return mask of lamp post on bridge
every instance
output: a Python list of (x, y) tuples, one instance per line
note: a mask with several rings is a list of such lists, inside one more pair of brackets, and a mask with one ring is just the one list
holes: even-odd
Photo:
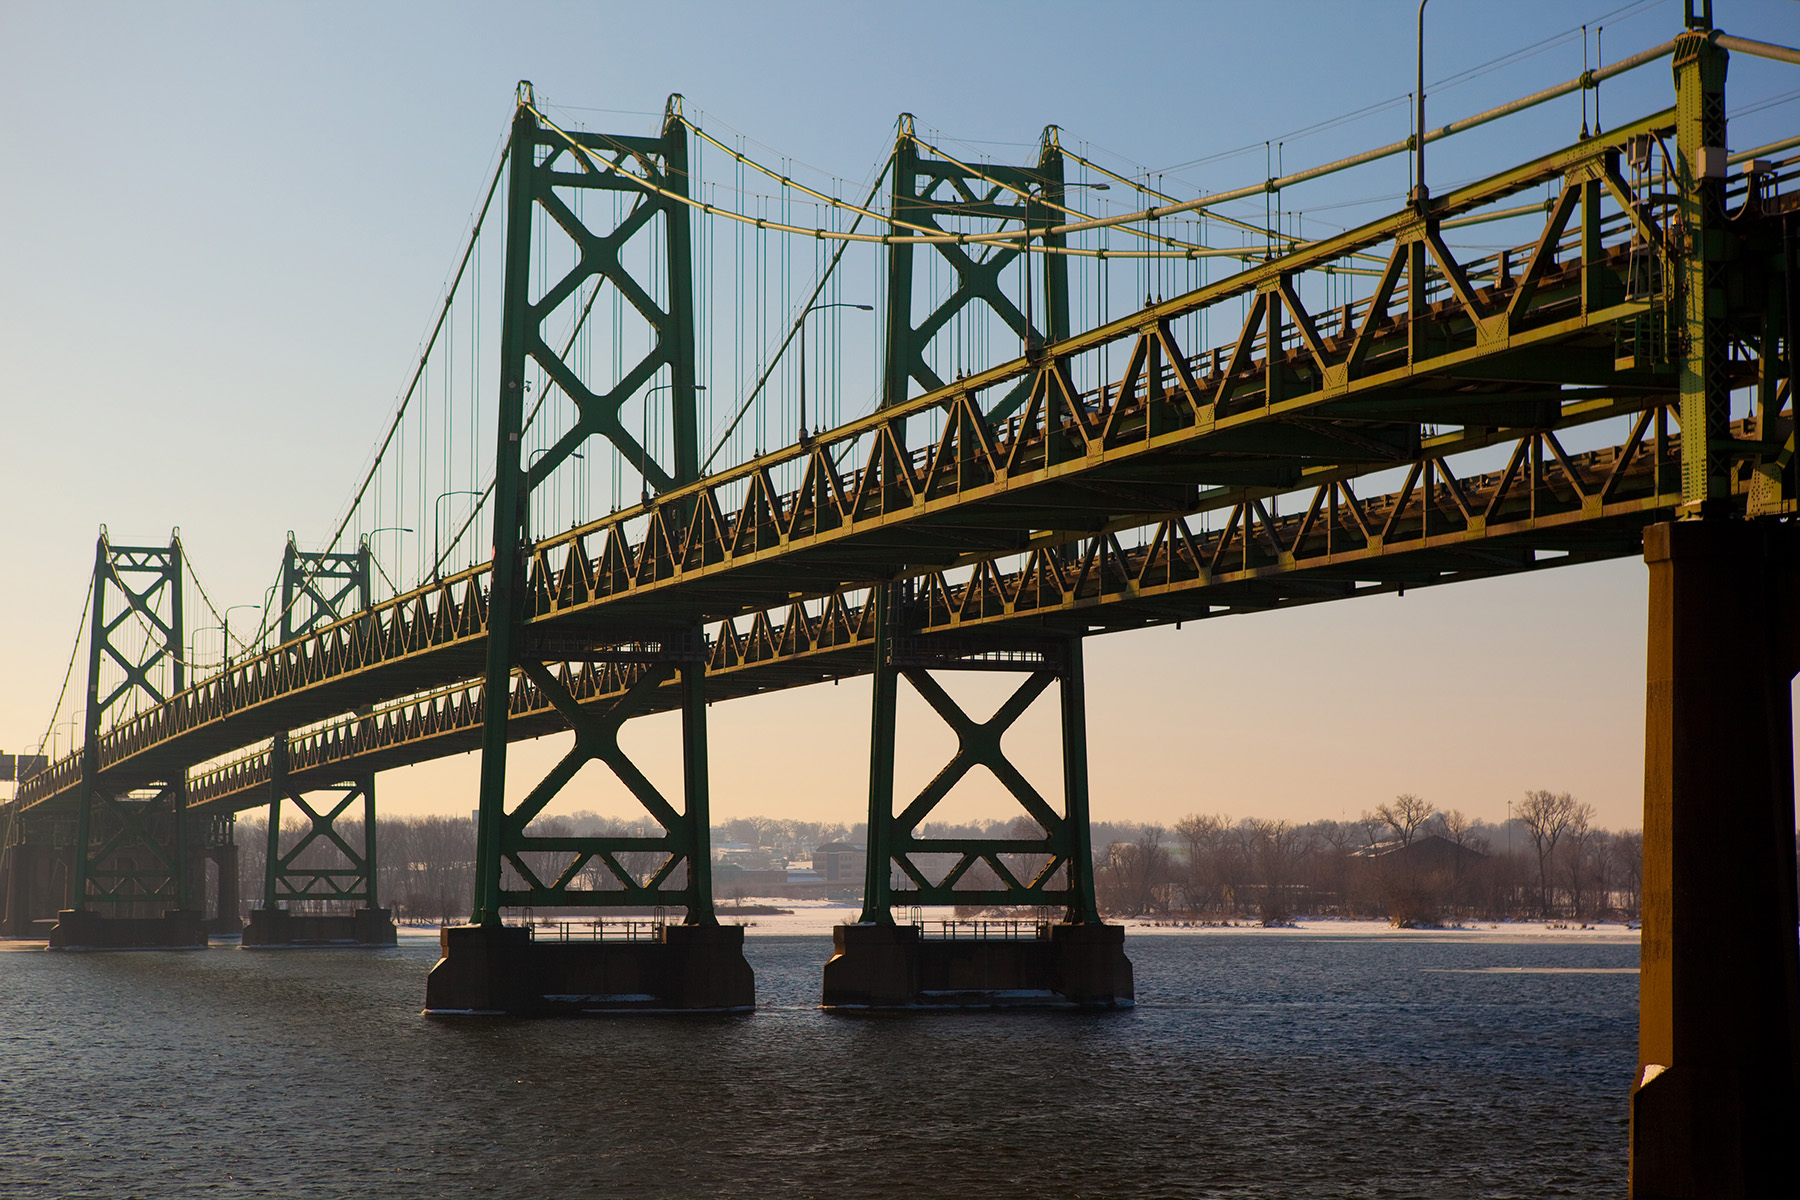
[(806, 418), (806, 318), (813, 312), (831, 308), (851, 308), (863, 311), (873, 311), (873, 305), (851, 302), (825, 302), (812, 305), (802, 313), (799, 324), (799, 416), (798, 439), (802, 445), (809, 439)]
[(440, 572), (442, 553), (440, 548), (441, 534), (441, 503), (444, 499), (454, 496), (486, 496), (485, 492), (467, 489), (461, 489), (444, 492), (438, 495), (434, 501), (433, 518), (433, 579), (441, 578)]
[[(645, 401), (643, 411), (642, 434), (640, 445), (641, 502), (648, 506), (650, 499), (650, 492), (647, 475), (648, 443), (649, 397), (659, 391), (672, 389), (675, 384), (669, 383), (653, 385), (644, 394)], [(696, 383), (692, 385), (694, 391), (707, 391), (706, 385)]]
[(273, 635), (277, 632), (275, 624), (272, 619), (274, 615), (273, 602), (276, 593), (282, 586), (278, 583), (271, 585), (265, 589), (265, 597), (262, 604), (263, 618), (259, 626), (258, 637), (260, 642), (263, 638)]
[[(388, 526), (375, 528), (362, 535), (360, 540), (362, 548), (370, 551), (371, 561), (375, 561), (379, 571), (378, 560), (374, 559), (373, 553), (370, 549), (370, 540), (377, 535), (390, 532), (404, 534), (411, 534), (415, 531), (409, 527)], [(387, 579), (394, 594), (398, 594), (399, 589), (392, 579), (382, 570), (383, 577)]]
[[(531, 471), (538, 459), (548, 452), (552, 448), (544, 447), (533, 451), (529, 456), (524, 473), (525, 481), (522, 494), (523, 516), (522, 523), (525, 549), (529, 551), (534, 544), (530, 513), (530, 499), (534, 486), (530, 481)], [(584, 455), (577, 451), (573, 451), (567, 457), (584, 461)]]

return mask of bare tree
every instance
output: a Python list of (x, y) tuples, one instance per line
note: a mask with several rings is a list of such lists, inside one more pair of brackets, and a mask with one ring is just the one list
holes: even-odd
[(1354, 853), (1361, 843), (1360, 827), (1356, 822), (1323, 820), (1315, 823), (1316, 841), (1322, 844), (1328, 883), (1327, 890), (1336, 894), (1338, 913), (1348, 916), (1355, 911), (1355, 902), (1351, 892), (1351, 867)]
[(1375, 818), (1385, 824), (1393, 831), (1394, 839), (1404, 846), (1409, 845), (1415, 833), (1432, 815), (1431, 806), (1423, 798), (1411, 793), (1402, 793), (1391, 802), (1378, 805), (1374, 813)]
[(1591, 820), (1594, 810), (1592, 805), (1578, 802), (1568, 793), (1554, 793), (1544, 790), (1529, 790), (1516, 810), (1517, 819), (1524, 825), (1532, 839), (1538, 860), (1540, 916), (1550, 917), (1549, 864), (1558, 844), (1579, 819), (1584, 828)]
[(1201, 912), (1219, 909), (1223, 901), (1223, 882), (1218, 860), (1220, 848), (1231, 827), (1230, 817), (1219, 815), (1189, 815), (1176, 823), (1173, 831), (1186, 856), (1186, 863), (1177, 876), (1185, 906), (1192, 911)]
[(1564, 836), (1563, 863), (1568, 885), (1571, 917), (1584, 921), (1599, 905), (1598, 898), (1589, 893), (1598, 890), (1596, 877), (1597, 840), (1601, 832), (1592, 826), (1587, 815), (1579, 812), (1572, 817)]
[(1262, 877), (1264, 889), (1260, 912), (1264, 925), (1284, 924), (1292, 915), (1291, 892), (1300, 866), (1314, 845), (1311, 827), (1294, 827), (1284, 820), (1261, 820), (1249, 819), (1241, 827), (1248, 848)]
[(1165, 841), (1167, 830), (1160, 825), (1146, 824), (1139, 828), (1137, 839), (1129, 842), (1115, 842), (1110, 845), (1100, 874), (1107, 900), (1106, 907), (1132, 916), (1167, 910), (1170, 875), (1170, 858)]

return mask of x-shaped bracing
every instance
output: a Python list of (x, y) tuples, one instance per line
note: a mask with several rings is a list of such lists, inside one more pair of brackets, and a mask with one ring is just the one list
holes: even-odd
[[(619, 746), (618, 736), (626, 721), (642, 712), (657, 690), (672, 678), (677, 667), (668, 661), (649, 663), (623, 695), (600, 712), (580, 706), (563, 680), (541, 661), (522, 659), (521, 670), (573, 729), (576, 743), (516, 807), (504, 814), (501, 824), (500, 855), (526, 885), (522, 888), (501, 888), (501, 903), (511, 905), (565, 905), (688, 906), (690, 913), (701, 905), (693, 884), (692, 859), (698, 843), (690, 819), (676, 810)], [(526, 828), (588, 762), (603, 762), (665, 831), (657, 837), (595, 836), (544, 837), (527, 835)], [(530, 853), (555, 853), (569, 856), (559, 873), (547, 883), (523, 856)], [(664, 860), (644, 878), (619, 859), (626, 853), (652, 853)], [(583, 872), (596, 862), (620, 889), (578, 886)], [(689, 863), (688, 882), (676, 887), (664, 887), (677, 866)]]
[[(284, 789), (286, 799), (298, 806), (309, 822), (309, 827), (290, 849), (278, 854), (270, 869), (277, 899), (329, 899), (370, 903), (370, 865), (366, 855), (353, 848), (337, 829), (336, 822), (357, 800), (367, 800), (370, 780), (361, 780), (325, 789), (340, 792), (336, 803), (327, 809), (314, 808), (300, 791)], [(345, 865), (333, 867), (301, 866), (296, 863), (309, 848), (320, 842), (335, 847)], [(365, 820), (373, 820), (372, 806), (365, 806)]]
[[(121, 904), (157, 899), (177, 904), (179, 857), (171, 844), (171, 816), (179, 820), (179, 808), (174, 802), (176, 787), (167, 785), (146, 801), (100, 794), (96, 796), (112, 824), (99, 846), (78, 848), (86, 857), (85, 875), (89, 889), (84, 901)], [(147, 852), (151, 861), (143, 867), (126, 868), (116, 865), (121, 855), (134, 851)]]
[[(98, 704), (97, 711), (105, 712), (134, 688), (142, 688), (153, 705), (165, 703), (167, 696), (151, 679), (151, 672), (160, 664), (174, 655), (180, 640), (171, 622), (159, 613), (158, 604), (172, 580), (171, 572), (159, 567), (149, 568), (113, 561), (106, 565), (107, 578), (125, 598), (126, 606), (109, 618), (103, 617), (99, 630), (97, 650), (112, 660), (124, 672), (124, 678)], [(146, 623), (152, 636), (143, 659), (135, 662), (115, 645), (113, 636), (118, 629), (134, 616)], [(155, 571), (154, 577), (140, 590), (131, 588), (121, 571), (136, 573)], [(97, 581), (103, 589), (105, 581)]]
[[(1056, 905), (1073, 903), (1076, 895), (1067, 882), (1066, 868), (1073, 850), (1069, 821), (1054, 810), (1008, 758), (1002, 744), (1005, 733), (1060, 675), (1052, 670), (1035, 670), (986, 722), (973, 720), (925, 669), (909, 668), (900, 673), (958, 736), (958, 749), (951, 759), (893, 822), (892, 860), (915, 886), (892, 889), (893, 901), (925, 905), (968, 904)], [(1042, 839), (920, 838), (914, 832), (959, 781), (977, 766), (986, 767), (1044, 831)], [(926, 853), (956, 853), (958, 861), (934, 884), (911, 856)], [(985, 863), (1001, 884), (1000, 889), (957, 887), (977, 863)], [(1043, 862), (1028, 879), (1021, 879), (1003, 857), (1008, 855), (1043, 856)]]

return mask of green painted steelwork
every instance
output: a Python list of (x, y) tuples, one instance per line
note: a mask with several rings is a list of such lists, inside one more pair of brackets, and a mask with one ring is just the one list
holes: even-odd
[[(1094, 534), (1141, 530), (1188, 550), (1195, 516), (1250, 511), (1291, 495), (1302, 506), (1332, 488), (1331, 511), (1362, 511), (1348, 496), (1353, 481), (1411, 463), (1453, 479), (1451, 456), (1494, 446), (1526, 447), (1525, 473), (1534, 486), (1560, 450), (1526, 435), (1652, 412), (1677, 393), (1673, 366), (1649, 354), (1620, 365), (1619, 351), (1670, 306), (1665, 287), (1588, 310), (1566, 228), (1580, 207), (1567, 185), (1536, 245), (1464, 264), (1431, 285), (1429, 357), (1417, 359), (1405, 299), (1407, 246), (1431, 234), (1410, 208), (1049, 346), (1041, 362), (1016, 359), (679, 489), (655, 502), (531, 544), (524, 578), (482, 567), (432, 583), (237, 667), (104, 736), (103, 768), (122, 785), (153, 779), (173, 763), (199, 761), (299, 724), (327, 719), (363, 703), (448, 686), (476, 674), (488, 640), (490, 603), (516, 612), (546, 645), (566, 637), (581, 647), (664, 640), (699, 621), (762, 612), (802, 599), (1078, 542), (1086, 556)], [(1619, 149), (1674, 128), (1669, 111), (1432, 198), (1439, 221), (1513, 203), (1520, 192), (1596, 172), (1615, 205), (1626, 186), (1606, 164)], [(1672, 201), (1651, 196), (1601, 225), (1609, 272), (1635, 281), (1671, 279), (1663, 230)], [(1317, 320), (1298, 304), (1297, 278), (1356, 253), (1388, 260), (1375, 295)], [(1252, 318), (1232, 343), (1194, 350), (1175, 339), (1175, 319), (1242, 299)], [(77, 771), (63, 760), (20, 788), (27, 805), (67, 802)], [(1023, 379), (1033, 388), (1023, 413), (997, 430), (986, 418), (986, 396), (1010, 391)], [(906, 450), (899, 420), (936, 411), (949, 417), (935, 447)], [(1098, 388), (1075, 386), (1076, 368), (1109, 352), (1126, 370)], [(1775, 459), (1775, 447), (1738, 438), (1729, 449), (1735, 461)], [(1278, 317), (1286, 352), (1272, 368), (1265, 348), (1271, 311)], [(1386, 556), (1381, 525), (1369, 532), (1369, 571)], [(1484, 538), (1491, 518), (1477, 511), (1458, 538)], [(1353, 567), (1321, 594), (1353, 594)], [(778, 471), (804, 476), (801, 488), (774, 491)], [(1225, 590), (1268, 591), (1270, 580), (1249, 577)], [(519, 534), (501, 528), (512, 563), (521, 558)], [(1209, 578), (1227, 579), (1211, 550), (1201, 564)], [(1585, 504), (1611, 503), (1584, 483)], [(1163, 619), (1194, 619), (1174, 604)], [(1670, 444), (1659, 415), (1656, 446)]]
[[(1069, 923), (1097, 922), (1088, 823), (1088, 788), (1081, 638), (1021, 638), (993, 632), (931, 637), (885, 636), (877, 629), (877, 700), (871, 764), (868, 871), (862, 920), (891, 924), (894, 905), (1061, 906)], [(958, 748), (949, 763), (899, 812), (893, 811), (897, 679), (903, 678), (956, 735)], [(925, 833), (925, 824), (953, 787), (975, 768), (987, 769), (1023, 809), (1012, 836), (1001, 838), (941, 838)], [(1062, 810), (1044, 799), (1007, 755), (1001, 742), (1010, 728), (1052, 684), (1060, 688)], [(958, 671), (1023, 672), (1027, 677), (989, 720), (972, 720), (933, 674)], [(883, 620), (879, 608), (876, 620), (891, 629), (904, 627), (906, 621)]]
[[(679, 119), (679, 97), (670, 97), (661, 137), (545, 134), (528, 84), (522, 84), (509, 147), (506, 268), (495, 492), (494, 554), (488, 604), (475, 922), (498, 924), (504, 907), (581, 905), (682, 906), (688, 923), (713, 923), (705, 747), (705, 647), (691, 623), (668, 622), (628, 656), (638, 668), (632, 685), (600, 715), (580, 708), (568, 694), (566, 664), (608, 639), (591, 635), (551, 642), (524, 636), (520, 627), (537, 599), (528, 574), (532, 543), (528, 514), (531, 491), (591, 436), (606, 438), (644, 474), (646, 495), (692, 484), (699, 477), (690, 211), (661, 191), (685, 195), (688, 187), (686, 128)], [(541, 333), (544, 322), (594, 277), (617, 288), (655, 331), (655, 345), (604, 394), (595, 394)], [(609, 766), (664, 831), (653, 837), (547, 837), (528, 833), (528, 826), (588, 762)], [(671, 805), (618, 747), (617, 732), (661, 682), (679, 675), (683, 698), (683, 809)], [(572, 751), (511, 810), (505, 800), (505, 762), (510, 712), (530, 686), (577, 734)], [(580, 411), (572, 428), (551, 447), (521, 464), (525, 382), (532, 365), (542, 370)], [(581, 247), (578, 265), (532, 298), (532, 236), (539, 220), (551, 220)], [(671, 459), (662, 464), (623, 428), (618, 412), (635, 395), (647, 405), (656, 392), (670, 396)], [(631, 194), (631, 211), (610, 231), (598, 232), (558, 193), (572, 188)], [(647, 282), (632, 275), (620, 253), (625, 243), (659, 216), (665, 277)], [(652, 187), (606, 167), (628, 159)], [(648, 870), (621, 855), (653, 859)], [(658, 282), (666, 301), (660, 304), (652, 296)], [(651, 385), (666, 370), (668, 383)]]
[[(178, 536), (165, 547), (114, 547), (103, 528), (96, 544), (90, 608), (89, 651), (79, 793), (69, 903), (76, 911), (101, 902), (122, 913), (135, 904), (185, 909), (189, 884), (186, 867), (186, 773), (122, 794), (100, 783), (100, 732), (106, 717), (130, 708), (159, 706), (185, 686), (186, 670), (182, 597), (183, 557)], [(103, 677), (116, 670), (123, 677), (102, 696)], [(133, 645), (132, 634), (142, 632), (143, 645)]]
[[(1029, 244), (1066, 247), (1066, 235), (1054, 234), (989, 246), (931, 243), (931, 248), (950, 266), (956, 281), (948, 296), (915, 322), (916, 281), (915, 242), (893, 242), (888, 247), (888, 287), (882, 407), (889, 408), (908, 400), (914, 383), (927, 392), (943, 390), (946, 381), (927, 363), (927, 351), (936, 335), (972, 304), (984, 303), (1019, 337), (1028, 357), (1035, 357), (1047, 343), (1061, 341), (1070, 334), (1068, 267), (1066, 255), (1042, 254), (1040, 296), (1031, 281)], [(1061, 217), (1065, 191), (1065, 160), (1053, 126), (1044, 130), (1035, 167), (984, 165), (977, 168), (922, 155), (911, 114), (901, 114), (891, 169), (891, 211), (895, 234), (923, 228), (954, 232), (959, 220), (1040, 228)], [(1022, 258), (1027, 271), (1024, 302), (1005, 293), (1001, 273)], [(1029, 389), (1021, 383), (990, 409), (990, 418), (1003, 421), (1022, 404)]]
[[(362, 771), (349, 778), (297, 789), (288, 774), (288, 733), (276, 734), (270, 753), (263, 907), (276, 910), (285, 902), (331, 902), (378, 908), (377, 831), (374, 771)], [(280, 633), (283, 644), (366, 610), (372, 602), (371, 555), (367, 544), (350, 553), (300, 551), (290, 537), (285, 549), (282, 568)], [(306, 830), (287, 851), (281, 848), (283, 799), (293, 804), (308, 822)], [(361, 845), (353, 846), (335, 826), (360, 799)], [(315, 806), (306, 794), (310, 791), (330, 792), (331, 800), (325, 807)], [(332, 862), (319, 862), (319, 850)]]
[[(906, 638), (908, 583), (875, 588), (875, 653), (868, 819), (869, 839), (862, 922), (892, 923), (893, 904), (1062, 904), (1073, 921), (1096, 920), (1090, 870), (1072, 866), (1077, 842), (1086, 847), (1086, 817), (1077, 824), (1054, 812), (1008, 763), (998, 743), (1015, 712), (992, 728), (971, 723), (926, 670), (896, 666), (893, 649)], [(965, 310), (983, 303), (1019, 336), (1025, 359), (1039, 362), (1046, 346), (1069, 337), (1068, 259), (1045, 253), (1034, 283), (1032, 245), (1066, 247), (1066, 235), (1052, 234), (1015, 243), (978, 246), (931, 243), (956, 277), (948, 296), (915, 321), (917, 293), (915, 242), (894, 242), (888, 246), (888, 292), (882, 408), (891, 409), (909, 399), (914, 384), (929, 393), (945, 390), (945, 381), (926, 361), (931, 341)], [(952, 232), (965, 222), (1038, 229), (1061, 218), (1065, 190), (1065, 163), (1054, 125), (1044, 130), (1035, 167), (961, 164), (923, 153), (911, 114), (901, 114), (891, 169), (893, 232), (925, 228)], [(951, 784), (976, 760), (995, 772), (1042, 830), (1042, 838), (963, 839), (953, 844), (918, 836), (921, 825)], [(937, 790), (930, 789), (897, 814), (893, 809), (898, 681), (903, 676), (957, 732), (962, 745)], [(1039, 693), (1049, 680), (1061, 678), (1066, 732), (1080, 724), (1080, 639), (1073, 639), (1072, 668), (1033, 675), (1014, 700)], [(1085, 745), (1073, 749), (1064, 738), (1065, 802), (1086, 809)], [(1034, 385), (1027, 375), (984, 411), (985, 421), (1001, 425), (1029, 400)], [(915, 855), (949, 856), (953, 862), (939, 880), (932, 880)], [(1022, 297), (1008, 296), (1001, 275), (1017, 262), (1023, 269)], [(904, 421), (890, 430), (897, 449), (906, 446)], [(1016, 870), (1021, 856), (1042, 858), (1029, 872)], [(994, 886), (974, 887), (984, 870)], [(891, 877), (897, 868), (906, 882), (896, 888)]]

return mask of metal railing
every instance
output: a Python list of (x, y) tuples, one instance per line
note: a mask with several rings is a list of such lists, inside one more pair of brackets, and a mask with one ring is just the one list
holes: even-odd
[(1041, 919), (1026, 918), (1022, 919), (947, 919), (929, 923), (914, 921), (914, 926), (919, 929), (921, 938), (935, 938), (943, 940), (1050, 940), (1053, 922)]
[(590, 918), (554, 920), (548, 919), (527, 922), (525, 926), (535, 941), (562, 942), (612, 940), (654, 942), (662, 942), (667, 923), (665, 919), (625, 919)]

